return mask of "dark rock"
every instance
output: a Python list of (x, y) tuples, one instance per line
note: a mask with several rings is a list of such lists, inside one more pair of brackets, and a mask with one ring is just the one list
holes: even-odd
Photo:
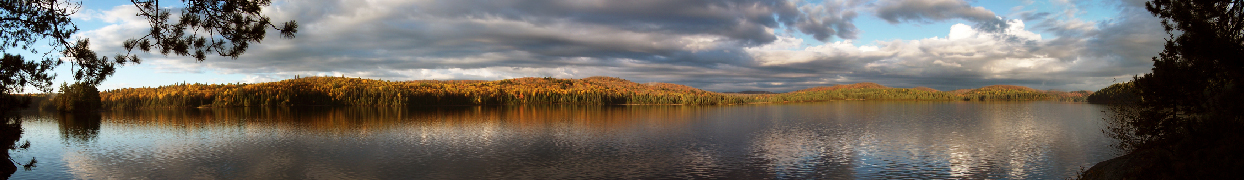
[(1179, 170), (1184, 168), (1171, 168), (1178, 167), (1180, 163), (1175, 163), (1172, 152), (1164, 149), (1150, 149), (1131, 153), (1105, 161), (1098, 163), (1087, 170), (1082, 176), (1082, 180), (1106, 180), (1129, 179), (1182, 179), (1187, 176), (1179, 175)]

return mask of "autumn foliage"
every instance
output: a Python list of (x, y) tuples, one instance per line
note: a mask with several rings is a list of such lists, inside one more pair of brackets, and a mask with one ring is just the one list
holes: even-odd
[(182, 84), (148, 88), (128, 88), (108, 91), (101, 93), (105, 108), (151, 108), (206, 107), (271, 106), (420, 106), (443, 105), (494, 105), (517, 104), (733, 104), (744, 103), (744, 99), (680, 85), (663, 83), (641, 84), (618, 78), (606, 77), (595, 77), (580, 79), (523, 78), (489, 81), (390, 81), (355, 78), (323, 77), (306, 77), (267, 83), (247, 84)]
[[(662, 104), (707, 105), (737, 104), (767, 102), (797, 102), (843, 100), (1050, 100), (1081, 101), (1088, 93), (1076, 93), (1058, 92), (1064, 95), (1054, 95), (1049, 91), (1041, 91), (1019, 86), (1000, 85), (965, 91), (938, 91), (927, 87), (909, 88), (892, 88), (873, 83), (862, 83), (811, 88), (788, 93), (756, 95), (738, 94), (726, 94), (702, 90), (688, 86), (668, 83), (636, 83), (623, 79), (611, 77), (592, 77), (580, 79), (536, 78), (520, 78), (491, 81), (473, 80), (438, 80), (392, 81), (335, 77), (305, 77), (274, 82), (250, 84), (180, 84), (148, 88), (130, 88), (111, 90), (100, 93), (105, 109), (157, 108), (289, 106), (382, 106), (389, 107), (412, 106), (478, 105), (549, 104)], [(1060, 99), (1054, 97), (1072, 97)]]

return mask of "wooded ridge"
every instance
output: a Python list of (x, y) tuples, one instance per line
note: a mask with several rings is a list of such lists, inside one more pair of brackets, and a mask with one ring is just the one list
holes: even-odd
[(892, 88), (873, 83), (862, 83), (810, 88), (786, 93), (770, 94), (742, 94), (713, 92), (682, 85), (666, 83), (637, 83), (615, 77), (592, 77), (580, 79), (538, 78), (520, 78), (490, 81), (474, 80), (433, 80), (393, 81), (337, 77), (303, 77), (275, 82), (249, 84), (243, 83), (217, 84), (178, 84), (154, 87), (114, 89), (100, 92), (104, 109), (176, 108), (211, 107), (274, 106), (423, 106), (541, 104), (592, 104), (596, 105), (629, 104), (727, 105), (732, 104), (850, 100), (909, 100), (954, 101), (1031, 100), (1048, 100), (1078, 102), (1083, 102), (1092, 91), (1043, 91), (1021, 86), (999, 85), (952, 91), (940, 91), (926, 87), (906, 88)]

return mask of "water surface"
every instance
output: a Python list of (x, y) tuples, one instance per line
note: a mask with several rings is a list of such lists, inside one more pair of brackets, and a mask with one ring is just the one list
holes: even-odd
[(1102, 134), (1102, 105), (1044, 102), (937, 102), (837, 101), (817, 103), (740, 105), (730, 106), (494, 106), (399, 108), (352, 107), (348, 108), (240, 108), (116, 111), (87, 115), (26, 114), (22, 141), (31, 141), (30, 149), (11, 152), (14, 160), (38, 159), (37, 166), (29, 171), (19, 170), (11, 177), (17, 179), (436, 179), (697, 178), (762, 179), (893, 179), (897, 178), (1038, 179), (1061, 179), (1119, 154), (1108, 145), (1115, 142)]

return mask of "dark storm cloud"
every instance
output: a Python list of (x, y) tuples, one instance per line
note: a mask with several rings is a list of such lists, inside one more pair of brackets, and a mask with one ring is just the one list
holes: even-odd
[[(1148, 57), (1160, 52), (1162, 31), (1156, 20), (1140, 9), (1128, 5), (1118, 19), (1101, 22), (1085, 22), (1044, 12), (1022, 14), (1020, 19), (1004, 21), (988, 10), (957, 0), (885, 0), (871, 4), (863, 0), (828, 0), (818, 3), (776, 0), (680, 0), (491, 0), (425, 1), (353, 1), (317, 0), (278, 2), (267, 10), (275, 21), (298, 20), (302, 28), (297, 39), (269, 39), (251, 49), (239, 59), (213, 58), (201, 64), (189, 59), (148, 56), (149, 63), (183, 71), (211, 71), (261, 76), (267, 80), (289, 78), (295, 74), (330, 75), (391, 79), (496, 79), (526, 77), (582, 78), (592, 76), (615, 76), (638, 82), (671, 82), (714, 91), (763, 90), (785, 92), (809, 87), (864, 82), (874, 82), (894, 87), (927, 86), (945, 91), (996, 84), (1012, 84), (1044, 89), (1095, 90), (1109, 84), (1109, 77), (1127, 76), (1146, 70)], [(862, 32), (852, 23), (861, 12), (870, 13), (893, 23), (964, 19), (978, 24), (973, 27), (958, 24), (947, 38), (879, 41), (863, 47), (849, 41)], [(104, 28), (89, 35), (102, 45), (144, 32), (142, 20), (124, 20), (129, 28)], [(812, 46), (793, 36), (805, 34), (826, 44)], [(1029, 30), (1051, 33), (1057, 37), (1040, 37)], [(108, 12), (129, 16), (135, 13), (121, 9)], [(1025, 29), (1024, 23), (1035, 24)]]
[(843, 39), (855, 39), (858, 34), (858, 30), (854, 25), (852, 20), (858, 15), (853, 8), (861, 5), (865, 1), (859, 0), (831, 0), (819, 5), (806, 5), (799, 8), (802, 12), (809, 14), (799, 19), (794, 25), (795, 29), (805, 33), (810, 34), (816, 39), (822, 41), (828, 41), (832, 36), (837, 36)]
[[(304, 28), (299, 38), (270, 40), (259, 45), (243, 57), (263, 61), (218, 61), (202, 65), (232, 73), (294, 72), (335, 72), (349, 74), (367, 73), (384, 78), (413, 78), (404, 73), (376, 73), (377, 69), (394, 70), (433, 69), (472, 69), (510, 67), (544, 70), (566, 67), (586, 68), (598, 67), (630, 72), (647, 72), (638, 74), (667, 82), (702, 77), (727, 77), (730, 71), (715, 71), (724, 67), (750, 69), (755, 63), (743, 48), (772, 43), (777, 37), (773, 31), (781, 26), (796, 27), (797, 32), (810, 34), (826, 42), (834, 37), (854, 39), (858, 31), (851, 22), (861, 1), (831, 1), (824, 4), (810, 4), (791, 1), (740, 0), (724, 1), (582, 1), (502, 0), (498, 1), (437, 1), (415, 2), (354, 1), (282, 2), (272, 9), (274, 19), (298, 19)], [(644, 67), (622, 61), (632, 61), (679, 69)], [(580, 73), (588, 75), (629, 74), (612, 72)]]
[[(630, 59), (688, 65), (740, 64), (746, 61), (739, 48), (770, 43), (777, 38), (772, 31), (782, 25), (798, 27), (800, 32), (812, 34), (825, 41), (833, 37), (854, 38), (857, 31), (850, 21), (855, 14), (836, 5), (836, 9), (823, 10), (831, 6), (808, 5), (801, 9), (814, 12), (802, 13), (793, 1), (735, 0), (731, 1), (602, 1), (491, 0), (486, 1), (374, 2), (353, 2), (324, 1), (319, 3), (287, 2), (278, 7), (286, 19), (301, 19), (307, 30), (297, 39), (263, 44), (277, 46), (297, 44), (299, 49), (276, 50), (272, 53), (257, 53), (252, 57), (276, 62), (285, 61), (296, 62), (319, 61), (323, 62), (300, 64), (308, 70), (341, 69), (343, 63), (400, 61), (427, 68), (445, 67), (472, 68), (499, 66), (540, 67), (556, 67), (570, 65), (594, 65), (574, 60), (588, 58), (601, 63), (605, 59)], [(500, 53), (506, 56), (487, 56)], [(240, 68), (243, 64), (228, 68)]]
[(991, 11), (982, 7), (973, 7), (967, 2), (963, 0), (883, 0), (876, 2), (875, 12), (877, 16), (893, 24), (904, 22), (920, 22), (939, 21), (951, 19), (962, 19), (974, 22), (978, 28), (988, 31), (998, 31), (1006, 29), (1006, 22)]
[(594, 0), (583, 1), (573, 0), (461, 0), (457, 1), (440, 1), (415, 5), (418, 14), (454, 18), (490, 17), (518, 21), (526, 21), (541, 24), (564, 22), (568, 23), (596, 25), (628, 31), (691, 35), (696, 34), (710, 34), (723, 36), (750, 44), (767, 44), (776, 38), (772, 33), (766, 32), (766, 28), (776, 28), (780, 25), (793, 26), (812, 26), (816, 24), (825, 24), (828, 28), (799, 29), (802, 33), (835, 35), (841, 31), (854, 31), (854, 26), (850, 24), (850, 17), (841, 18), (842, 8), (823, 10), (816, 8), (805, 8), (804, 10), (816, 12), (801, 12), (796, 2), (777, 0), (687, 0), (679, 1), (657, 0), (638, 0), (616, 1)]

